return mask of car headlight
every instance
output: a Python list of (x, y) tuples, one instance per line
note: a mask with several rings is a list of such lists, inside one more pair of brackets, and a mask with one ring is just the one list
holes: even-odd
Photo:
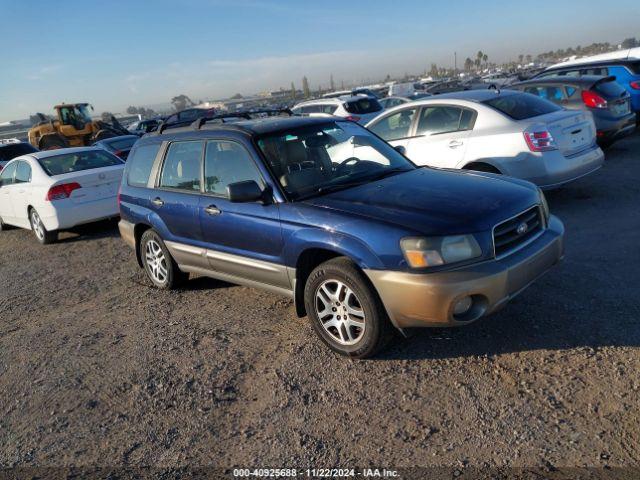
[(545, 226), (547, 226), (549, 222), (550, 213), (548, 204), (545, 196), (543, 192), (539, 187), (538, 190), (543, 216)]
[(473, 235), (454, 235), (456, 236), (436, 237), (425, 237), (417, 238), (415, 237), (402, 239), (400, 243), (405, 259), (412, 268), (421, 268), (430, 267), (459, 262), (472, 259), (481, 256), (482, 251), (478, 243)]

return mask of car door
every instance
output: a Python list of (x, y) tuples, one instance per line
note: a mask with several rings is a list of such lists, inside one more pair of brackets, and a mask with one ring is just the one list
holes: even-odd
[(31, 167), (27, 161), (17, 161), (16, 171), (12, 188), (11, 200), (15, 221), (25, 227), (29, 226), (28, 210), (30, 191), (30, 186), (32, 175)]
[(388, 114), (367, 125), (368, 129), (395, 147), (401, 146), (406, 148), (413, 131), (415, 115), (418, 107), (406, 107)]
[(199, 204), (202, 179), (202, 158), (204, 150), (204, 142), (199, 140), (172, 141), (167, 146), (156, 188), (152, 193), (150, 206), (166, 230), (162, 233), (165, 241), (189, 245), (197, 244), (202, 238), (199, 220)]
[(257, 166), (258, 158), (242, 144), (234, 140), (222, 139), (207, 140), (206, 147), (204, 173), (204, 194), (201, 199), (200, 208), (200, 221), (210, 267), (212, 270), (236, 277), (240, 277), (283, 288), (291, 288), (286, 268), (282, 263), (283, 240), (281, 230), (278, 205), (272, 202), (234, 203), (228, 200), (227, 186), (232, 183), (254, 179), (263, 189), (267, 184)]
[(464, 159), (468, 139), (472, 130), (476, 114), (473, 110), (454, 105), (438, 104), (434, 105), (423, 105), (418, 114), (415, 134), (408, 142), (406, 146), (406, 154), (411, 160), (420, 165), (428, 165), (441, 168), (456, 168)]
[(13, 191), (13, 185), (17, 162), (13, 162), (8, 164), (0, 173), (0, 217), (4, 223), (14, 224), (15, 221), (12, 203), (11, 199)]

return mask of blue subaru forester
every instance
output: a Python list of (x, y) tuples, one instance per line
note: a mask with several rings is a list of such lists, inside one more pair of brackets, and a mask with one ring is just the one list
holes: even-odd
[(155, 286), (165, 289), (175, 288), (192, 273), (261, 288), (294, 298), (298, 316), (308, 316), (321, 339), (335, 351), (354, 357), (370, 357), (382, 347), (394, 328), (464, 325), (497, 310), (563, 257), (563, 224), (550, 214), (542, 192), (528, 182), (487, 173), (418, 168), (393, 147), (358, 124), (333, 117), (313, 118), (282, 118), (197, 120), (193, 125), (150, 133), (137, 142), (128, 159), (120, 194), (121, 236), (135, 251), (137, 260)]

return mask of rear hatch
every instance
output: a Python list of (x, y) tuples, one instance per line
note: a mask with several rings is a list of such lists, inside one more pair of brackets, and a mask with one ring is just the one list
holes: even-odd
[(576, 110), (558, 110), (558, 111), (535, 117), (531, 119), (527, 122), (527, 130), (531, 130), (535, 131), (542, 127), (547, 129), (554, 139), (559, 150), (564, 156), (571, 156), (591, 147), (595, 143), (596, 133), (595, 126), (591, 112)]
[(595, 92), (607, 101), (607, 108), (613, 117), (617, 118), (621, 118), (631, 113), (630, 95), (623, 86), (616, 82), (616, 77), (611, 76), (609, 77), (605, 77), (595, 83), (590, 89)]
[(69, 199), (76, 204), (81, 204), (116, 197), (124, 169), (124, 165), (105, 167), (54, 176), (56, 183), (52, 186), (73, 183), (78, 183), (81, 187), (72, 191)]

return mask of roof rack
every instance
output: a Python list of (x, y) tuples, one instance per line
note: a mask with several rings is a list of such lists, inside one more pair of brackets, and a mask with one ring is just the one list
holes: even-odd
[(268, 116), (273, 116), (285, 113), (292, 117), (293, 113), (289, 108), (285, 108), (281, 109), (267, 109), (251, 110), (233, 113), (215, 115), (210, 117), (204, 117), (197, 119), (191, 125), (195, 130), (199, 130), (208, 122), (214, 120), (222, 120), (223, 124), (225, 119), (230, 118), (239, 118), (247, 120), (252, 120), (252, 115), (265, 114)]

